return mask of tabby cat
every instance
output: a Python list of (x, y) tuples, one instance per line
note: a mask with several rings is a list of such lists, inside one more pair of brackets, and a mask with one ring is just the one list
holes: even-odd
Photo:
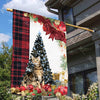
[(34, 58), (36, 57), (32, 57), (32, 63), (34, 64), (34, 68), (33, 71), (27, 74), (23, 77), (23, 80), (21, 85), (26, 87), (27, 85), (31, 84), (36, 87), (38, 87), (36, 86), (40, 87), (40, 83), (43, 83), (43, 69), (40, 63), (40, 57)]

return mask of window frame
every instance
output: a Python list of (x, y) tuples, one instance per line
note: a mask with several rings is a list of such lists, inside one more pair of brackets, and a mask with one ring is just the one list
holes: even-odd
[(93, 72), (98, 70), (95, 68), (91, 69), (89, 69), (85, 71), (77, 72), (78, 73), (69, 74), (69, 83), (70, 91), (73, 92), (74, 91), (73, 88), (74, 87), (73, 84), (72, 80), (73, 76), (76, 76), (81, 74), (83, 77), (83, 82), (84, 92), (86, 95), (88, 88), (88, 87), (86, 83), (88, 83), (86, 81), (86, 77), (88, 73)]

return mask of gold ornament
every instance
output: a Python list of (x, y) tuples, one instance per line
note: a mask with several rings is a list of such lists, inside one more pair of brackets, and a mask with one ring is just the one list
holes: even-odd
[(15, 88), (15, 93), (21, 92), (20, 91), (20, 90)]
[(54, 21), (56, 25), (60, 25), (60, 20), (56, 20)]
[(24, 13), (24, 16), (27, 17), (28, 15), (28, 13)]
[(11, 88), (11, 93), (15, 93), (16, 88)]
[(26, 93), (23, 91), (21, 91), (21, 94), (22, 96), (26, 96)]
[(57, 92), (56, 95), (57, 97), (61, 97), (61, 93), (59, 92)]
[(55, 73), (54, 76), (55, 80), (59, 80), (59, 79), (60, 74), (59, 73)]
[(56, 85), (51, 85), (51, 88), (54, 90), (56, 87)]
[(64, 76), (62, 76), (62, 79), (64, 79)]
[(64, 46), (64, 49), (66, 49), (66, 46)]
[(67, 83), (69, 81), (66, 79), (64, 79), (64, 83)]
[(21, 94), (21, 92), (17, 92), (16, 94)]
[(64, 73), (66, 72), (62, 71), (62, 75), (66, 74)]
[(25, 90), (25, 92), (24, 90), (25, 94), (29, 93), (29, 90)]

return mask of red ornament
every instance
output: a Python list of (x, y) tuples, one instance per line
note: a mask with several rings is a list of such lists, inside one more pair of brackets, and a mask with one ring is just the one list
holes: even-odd
[(48, 91), (49, 92), (53, 91), (52, 90), (49, 86)]
[(27, 88), (29, 90), (33, 90), (33, 85), (28, 85)]
[(63, 87), (66, 89), (68, 89), (68, 87), (66, 86)]
[(60, 45), (61, 47), (63, 46), (61, 45)]
[(33, 93), (32, 93), (33, 96), (37, 95)]
[(35, 24), (37, 21), (34, 21)]
[(20, 90), (20, 88), (18, 87), (15, 88), (18, 90)]
[(33, 15), (33, 18), (36, 18), (36, 15)]
[(58, 88), (54, 90), (54, 94), (57, 94), (55, 93), (59, 92)]
[(60, 91), (60, 89), (64, 86), (58, 86), (58, 90)]
[(65, 86), (59, 86), (58, 89), (62, 96), (65, 95), (67, 95), (67, 89), (69, 89)]
[(42, 92), (41, 89), (38, 88), (37, 91), (37, 93), (41, 94), (40, 93)]
[(25, 91), (27, 89), (23, 86), (21, 86), (20, 89), (20, 91)]
[(46, 90), (44, 91), (48, 91), (48, 87), (49, 88), (52, 86), (50, 84), (46, 84), (41, 87), (44, 89)]
[(64, 59), (66, 57), (65, 53), (64, 55)]
[(29, 92), (33, 92), (33, 88), (32, 90), (29, 90)]
[(48, 94), (48, 96), (51, 96), (53, 94)]
[(67, 95), (67, 91), (69, 90), (65, 89), (64, 90), (64, 95)]

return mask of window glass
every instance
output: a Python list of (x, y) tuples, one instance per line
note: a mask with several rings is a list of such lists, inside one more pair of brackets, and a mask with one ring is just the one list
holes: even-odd
[(76, 76), (75, 74), (73, 78), (72, 76), (72, 90), (74, 93), (83, 94), (84, 92), (83, 77), (81, 74), (76, 74)]
[(68, 94), (66, 95), (70, 96), (71, 95), (70, 86), (70, 81), (68, 84)]
[(97, 72), (95, 71), (91, 72), (90, 72), (86, 75), (86, 79), (87, 89), (92, 83), (97, 82)]
[[(84, 94), (88, 92), (87, 91), (91, 84), (94, 84), (92, 83), (97, 82), (97, 71), (89, 71), (85, 72), (85, 71), (77, 74), (73, 74), (71, 77), (70, 85), (71, 83), (70, 87), (72, 91), (72, 92), (80, 94)], [(84, 74), (83, 75), (83, 73), (84, 73)]]
[(75, 89), (76, 93), (82, 94), (84, 90), (82, 89), (84, 89), (83, 84), (83, 78), (80, 74), (80, 76), (77, 76), (75, 79), (76, 84), (75, 85)]

